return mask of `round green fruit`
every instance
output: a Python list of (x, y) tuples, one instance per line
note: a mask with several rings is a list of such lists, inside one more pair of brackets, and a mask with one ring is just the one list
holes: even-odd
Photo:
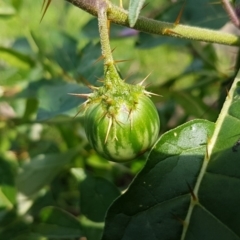
[(148, 96), (142, 90), (130, 91), (122, 92), (115, 92), (108, 95), (107, 94), (96, 97), (89, 100), (85, 112), (85, 131), (88, 139), (92, 147), (102, 156), (112, 161), (119, 162), (126, 162), (132, 160), (146, 151), (154, 144), (159, 134), (160, 124), (158, 113), (155, 106)]

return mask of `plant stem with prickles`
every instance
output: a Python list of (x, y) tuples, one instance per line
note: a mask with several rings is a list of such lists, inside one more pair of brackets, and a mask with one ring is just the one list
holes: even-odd
[(112, 55), (112, 51), (110, 46), (109, 33), (108, 25), (107, 12), (107, 3), (103, 0), (98, 2), (98, 8), (99, 6), (98, 13), (98, 19), (100, 38), (101, 46), (102, 50), (102, 54), (104, 59), (104, 85), (109, 87), (113, 85), (120, 84), (121, 86), (121, 83), (122, 79), (120, 78), (116, 68), (114, 64), (114, 61)]

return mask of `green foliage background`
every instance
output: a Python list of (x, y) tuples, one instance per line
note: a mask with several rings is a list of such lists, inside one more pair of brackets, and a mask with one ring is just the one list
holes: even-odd
[[(99, 156), (92, 150), (85, 137), (81, 112), (74, 118), (84, 100), (68, 95), (68, 93), (86, 93), (91, 91), (86, 85), (99, 85), (103, 72), (102, 61), (97, 61), (101, 54), (97, 25), (97, 21), (88, 14), (64, 1), (54, 0), (40, 24), (42, 1), (20, 0), (0, 1), (0, 182), (0, 239), (28, 240), (57, 239), (78, 239), (85, 236), (89, 240), (101, 239), (106, 212), (112, 202), (126, 190), (136, 175), (144, 166), (148, 153), (133, 162), (126, 164), (120, 164), (109, 162)], [(226, 96), (226, 91), (232, 83), (235, 72), (234, 65), (238, 49), (209, 44), (149, 35), (112, 24), (111, 29), (111, 48), (116, 48), (113, 53), (115, 60), (129, 60), (118, 64), (122, 76), (130, 83), (137, 83), (151, 73), (147, 81), (148, 90), (163, 96), (152, 98), (158, 110), (161, 121), (161, 134), (190, 120), (198, 118), (205, 119), (202, 123), (207, 131), (197, 143), (206, 145), (207, 138), (213, 133), (213, 124), (205, 120), (215, 122), (221, 109)], [(181, 23), (215, 29), (221, 29), (229, 20), (221, 5), (213, 5), (209, 0), (187, 1)], [(141, 11), (143, 15), (160, 20), (174, 22), (182, 5), (165, 0), (151, 2)], [(154, 161), (158, 153), (152, 152), (146, 166), (131, 187), (134, 191), (117, 200), (122, 207), (138, 197), (133, 194), (138, 186), (138, 182)], [(111, 223), (114, 211), (119, 212), (114, 204), (107, 218), (107, 226)], [(103, 239), (111, 239), (112, 234), (107, 228)], [(202, 156), (205, 150), (202, 146), (197, 152)], [(185, 148), (190, 151), (194, 146), (190, 145)], [(235, 136), (229, 147), (237, 140)], [(144, 215), (137, 223), (145, 220)], [(180, 170), (186, 169), (184, 163)], [(180, 178), (185, 174), (180, 171)], [(186, 185), (182, 188), (186, 191)]]

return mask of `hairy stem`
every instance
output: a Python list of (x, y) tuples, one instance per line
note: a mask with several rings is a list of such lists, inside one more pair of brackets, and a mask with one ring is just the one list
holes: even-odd
[[(108, 26), (108, 22), (106, 10), (106, 4), (101, 4), (100, 6), (99, 4), (98, 16), (98, 20), (100, 39), (102, 51), (102, 54), (104, 58), (104, 65), (110, 65), (114, 63), (111, 50), (109, 36)], [(102, 1), (100, 2), (104, 3), (106, 2)]]
[(110, 88), (114, 85), (118, 84), (123, 80), (121, 80), (117, 71), (115, 67), (110, 44), (108, 24), (107, 11), (107, 1), (105, 0), (95, 0), (96, 3), (98, 15), (98, 20), (99, 30), (100, 40), (102, 51), (102, 55), (104, 59), (104, 84), (109, 88)]
[[(164, 22), (151, 19), (143, 17), (139, 17), (135, 25), (134, 24), (134, 29), (148, 33), (169, 36), (186, 39), (216, 43), (233, 46), (240, 46), (240, 37), (235, 35), (213, 30), (195, 27), (186, 26), (184, 25)], [(107, 12), (108, 18), (114, 23), (125, 26), (129, 27), (128, 16), (128, 12), (121, 8), (114, 5), (106, 0), (107, 6)], [(98, 16), (98, 9), (97, 4), (98, 0), (65, 0), (80, 8), (95, 16)]]

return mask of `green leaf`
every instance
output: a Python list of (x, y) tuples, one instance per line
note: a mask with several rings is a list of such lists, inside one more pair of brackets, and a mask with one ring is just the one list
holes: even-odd
[(239, 204), (240, 200), (240, 160), (240, 129), (240, 71), (231, 88), (215, 126), (211, 123), (198, 120), (194, 120), (168, 132), (161, 137), (152, 150), (144, 168), (136, 178), (126, 193), (116, 200), (109, 210), (106, 220), (106, 226), (103, 239), (122, 239), (126, 236), (139, 239), (182, 239), (186, 240), (201, 239), (227, 239), (236, 240), (240, 238), (239, 220), (240, 216)]
[(176, 102), (182, 106), (183, 108), (188, 114), (198, 118), (204, 117), (206, 113), (208, 115), (208, 119), (215, 120), (217, 116), (217, 111), (214, 109), (209, 112), (210, 107), (203, 103), (202, 99), (200, 99), (200, 97), (193, 96), (190, 92), (184, 91), (176, 91), (172, 92), (172, 98), (176, 100)]
[(99, 63), (98, 60), (101, 56), (101, 51), (100, 44), (94, 44), (90, 41), (81, 51), (81, 57), (78, 63), (78, 66), (76, 71), (77, 77), (77, 78), (82, 80), (84, 82), (93, 85), (99, 85), (99, 82), (96, 81), (99, 79), (103, 76), (103, 72), (102, 63)]
[(28, 100), (27, 98), (25, 110), (23, 117), (24, 120), (30, 120), (35, 118), (37, 109), (38, 107), (38, 103), (37, 99), (33, 98), (29, 98)]
[(80, 86), (76, 84), (72, 84), (64, 82), (53, 82), (50, 84), (45, 84), (47, 85), (41, 87), (38, 92), (39, 103), (39, 107), (37, 115), (37, 119), (42, 121), (43, 120), (49, 119), (61, 114), (65, 114), (68, 111), (72, 109), (81, 105), (86, 99), (73, 96), (69, 95), (69, 93), (85, 93), (90, 90), (86, 87)]
[(52, 79), (51, 81), (43, 79), (35, 82), (29, 83), (28, 87), (21, 92), (17, 96), (20, 98), (37, 98), (38, 102), (31, 102), (31, 106), (27, 105), (24, 117), (30, 117), (29, 115), (34, 114), (35, 108), (39, 102), (38, 108), (37, 115), (37, 120), (41, 121), (49, 119), (62, 114), (66, 114), (68, 111), (81, 105), (86, 99), (73, 96), (69, 95), (69, 93), (87, 93), (90, 91), (87, 87), (76, 84), (70, 83), (65, 82), (60, 79)]
[(130, 0), (129, 7), (129, 23), (130, 27), (133, 27), (135, 24), (138, 18), (141, 8), (142, 8), (145, 1), (146, 0)]
[(205, 227), (200, 223), (205, 222), (207, 226), (206, 226), (205, 230), (209, 232), (209, 230), (215, 228), (211, 235), (213, 239), (240, 239), (240, 230), (238, 226), (240, 215), (239, 205), (240, 197), (239, 186), (240, 188), (240, 157), (239, 153), (240, 123), (240, 72), (239, 72), (229, 92), (216, 124), (216, 128), (208, 146), (208, 157), (202, 167), (194, 190), (198, 195), (200, 205), (196, 204), (196, 203), (189, 206), (187, 219), (190, 219), (190, 223), (188, 227), (184, 228), (183, 236), (187, 239), (191, 239), (192, 233), (196, 231), (201, 232), (201, 227)]
[(105, 216), (108, 209), (111, 204), (120, 194), (119, 190), (111, 183), (103, 178), (87, 176), (80, 184), (80, 207), (83, 214), (89, 219), (93, 221), (98, 222), (104, 221)]
[(11, 0), (13, 7), (17, 10), (19, 10), (21, 8), (23, 1), (24, 0)]
[(183, 39), (178, 39), (166, 36), (162, 36), (147, 34), (143, 32), (139, 32), (139, 37), (136, 45), (138, 48), (147, 49), (155, 47), (159, 45), (168, 44), (166, 45), (180, 46), (180, 47), (189, 44), (189, 40)]
[(82, 228), (83, 231), (85, 236), (86, 236), (87, 240), (100, 240), (102, 235), (104, 224), (105, 223), (97, 223), (90, 220), (83, 216), (80, 219), (81, 224)]
[(43, 236), (49, 237), (55, 239), (78, 238), (82, 236), (80, 225), (80, 222), (73, 216), (67, 212), (61, 209), (54, 207), (49, 206), (42, 209), (39, 215), (39, 223), (37, 224), (33, 227), (33, 231), (38, 233), (42, 235)]
[(0, 18), (2, 18), (11, 17), (15, 15), (16, 13), (15, 9), (13, 7), (9, 6), (5, 5), (7, 6), (2, 5), (4, 6), (0, 6)]
[(18, 240), (22, 240), (24, 239), (19, 237), (25, 235), (26, 239), (25, 237), (26, 240), (31, 240), (27, 237), (30, 232), (30, 230), (29, 226), (22, 218), (18, 217), (19, 218), (15, 218), (13, 221), (9, 222), (4, 223), (6, 224), (1, 225), (0, 234), (0, 239), (5, 239)]
[(25, 37), (18, 37), (14, 42), (12, 45), (12, 49), (13, 49), (18, 52), (27, 56), (37, 57), (36, 56), (36, 55), (31, 46), (28, 39)]
[(59, 32), (53, 32), (54, 36), (51, 36), (52, 40), (53, 42), (54, 40), (53, 51), (54, 49), (52, 58), (59, 64), (59, 66), (66, 72), (71, 72), (75, 70), (78, 65), (78, 60), (79, 58), (77, 50), (77, 44), (78, 44), (77, 40), (70, 36), (65, 33)]
[(0, 47), (0, 56), (8, 62), (8, 63), (21, 68), (27, 68), (34, 67), (35, 63), (35, 61), (30, 57), (29, 56), (22, 53), (18, 51), (8, 48), (4, 47)]
[(162, 239), (178, 239), (182, 228), (182, 223), (177, 219), (185, 219), (188, 207), (191, 200), (190, 188), (191, 190), (196, 183), (197, 177), (203, 161), (207, 140), (211, 135), (214, 127), (213, 123), (203, 120), (193, 120), (166, 133), (162, 136), (153, 148), (143, 169), (135, 179), (127, 191), (113, 203), (108, 212), (106, 219), (106, 223), (103, 240), (114, 239), (123, 239), (127, 237), (130, 239)]
[(28, 163), (24, 165), (17, 177), (16, 181), (18, 190), (26, 195), (32, 195), (38, 191), (44, 186), (52, 181), (57, 174), (64, 166), (70, 162), (77, 153), (77, 152), (73, 150), (65, 153), (53, 154), (41, 154), (34, 158)]
[(4, 208), (8, 209), (8, 210), (12, 208), (16, 200), (15, 178), (16, 172), (16, 167), (17, 167), (15, 163), (9, 159), (2, 157), (0, 157), (0, 208)]
[(77, 178), (80, 183), (80, 208), (83, 214), (91, 221), (99, 222), (103, 222), (106, 214), (106, 212), (110, 205), (120, 194), (119, 189), (110, 182), (103, 178), (97, 177), (93, 177), (86, 173), (82, 168), (78, 168), (71, 169), (73, 175)]

